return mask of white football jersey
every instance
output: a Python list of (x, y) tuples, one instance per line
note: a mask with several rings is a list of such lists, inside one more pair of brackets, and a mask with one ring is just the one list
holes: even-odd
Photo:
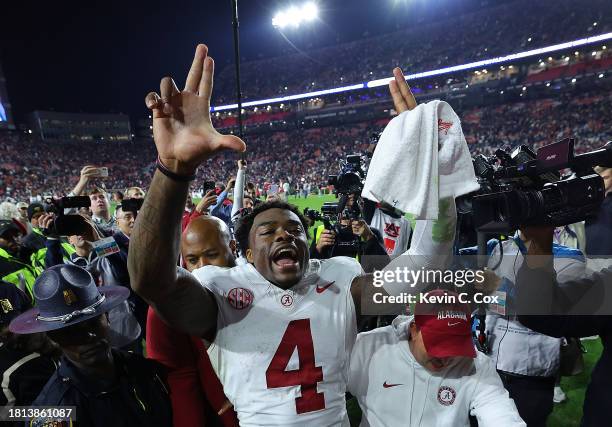
[(371, 223), (369, 225), (377, 229), (381, 232), (387, 254), (392, 257), (401, 255), (403, 253), (408, 249), (408, 244), (410, 240), (410, 236), (412, 231), (409, 221), (403, 217), (396, 218), (389, 215), (377, 208), (374, 212)]
[(363, 273), (360, 264), (352, 258), (335, 257), (328, 260), (311, 260), (309, 272), (303, 280), (288, 290), (281, 289), (267, 281), (250, 263), (229, 269), (207, 266), (192, 272), (203, 285), (212, 292), (218, 305), (217, 333), (209, 352), (214, 355), (215, 369), (224, 387), (225, 394), (232, 403), (242, 426), (349, 426), (345, 403), (345, 396), (348, 373), (349, 358), (357, 333), (355, 308), (350, 291), (352, 279)]
[(410, 349), (408, 339), (408, 327), (413, 317), (399, 316), (388, 326), (359, 334), (351, 356), (349, 386), (348, 390), (356, 397), (362, 410), (361, 427), (403, 426), (412, 427), (470, 427), (469, 415), (476, 416), (479, 427), (524, 427), (513, 400), (509, 398), (490, 358), (478, 351), (476, 359), (458, 358), (442, 371), (432, 373), (417, 362)]

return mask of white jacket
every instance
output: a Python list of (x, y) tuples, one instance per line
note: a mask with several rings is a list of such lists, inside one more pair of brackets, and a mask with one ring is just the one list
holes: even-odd
[(408, 330), (412, 317), (400, 316), (393, 320), (392, 325), (359, 334), (351, 355), (349, 379), (349, 391), (356, 397), (363, 412), (361, 426), (453, 427), (470, 426), (468, 415), (477, 417), (479, 427), (504, 427), (525, 426), (513, 402), (504, 388), (491, 359), (477, 351), (477, 359), (459, 358), (441, 372), (430, 372), (415, 360), (410, 350), (408, 340)]
[[(561, 339), (541, 334), (530, 329), (520, 323), (516, 318), (506, 316), (502, 317), (496, 314), (489, 314), (486, 318), (486, 326), (491, 352), (490, 357), (495, 361), (496, 369), (509, 373), (529, 376), (552, 377), (557, 374), (560, 363), (560, 351)], [(523, 253), (527, 251), (524, 244), (517, 235), (515, 237), (503, 242), (503, 258), (494, 272), (505, 280), (500, 291), (513, 293), (512, 289), (516, 280), (516, 274), (519, 270), (523, 262)], [(553, 244), (554, 268), (557, 274), (557, 279), (560, 283), (585, 277), (586, 266), (583, 255), (580, 250)], [(499, 244), (494, 246), (489, 259), (489, 268), (495, 266), (500, 260)]]

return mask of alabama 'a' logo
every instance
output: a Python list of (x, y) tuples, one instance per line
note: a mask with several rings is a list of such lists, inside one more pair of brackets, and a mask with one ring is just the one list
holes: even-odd
[(227, 299), (230, 305), (234, 308), (238, 310), (244, 309), (248, 307), (252, 304), (254, 297), (251, 291), (247, 289), (239, 287), (240, 288), (233, 288), (228, 292)]
[(438, 391), (437, 398), (438, 402), (444, 406), (448, 406), (452, 405), (455, 401), (456, 397), (456, 391), (451, 387), (445, 386), (441, 386)]

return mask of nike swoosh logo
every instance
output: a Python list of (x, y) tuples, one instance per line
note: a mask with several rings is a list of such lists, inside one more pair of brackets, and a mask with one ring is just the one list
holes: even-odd
[(321, 293), (322, 293), (326, 290), (332, 285), (336, 282), (334, 281), (333, 281), (329, 283), (322, 287), (321, 288), (318, 284), (316, 287), (316, 292), (320, 294)]
[(404, 384), (389, 384), (385, 381), (383, 385), (384, 388), (389, 388), (402, 385)]
[(462, 322), (458, 322), (452, 323), (448, 322), (448, 326), (451, 327), (457, 325), (458, 325)]

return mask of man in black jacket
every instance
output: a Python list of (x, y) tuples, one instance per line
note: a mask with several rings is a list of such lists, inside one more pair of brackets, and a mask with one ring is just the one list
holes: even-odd
[(605, 198), (596, 216), (589, 218), (585, 221), (586, 245), (586, 253), (590, 256), (612, 256), (612, 168), (596, 167), (595, 171), (600, 174), (604, 181), (605, 191)]
[[(564, 283), (560, 286), (556, 281), (556, 276), (552, 267), (552, 250), (553, 228), (531, 228), (529, 232), (532, 242), (527, 252), (526, 261), (517, 274), (517, 311), (521, 323), (538, 332), (555, 337), (579, 337), (600, 335), (603, 345), (603, 353), (592, 372), (591, 381), (587, 389), (584, 403), (582, 424), (584, 427), (609, 425), (609, 409), (612, 405), (612, 397), (609, 382), (612, 377), (612, 293), (612, 270), (605, 269), (589, 277)], [(601, 313), (596, 316), (588, 313)]]
[(157, 363), (138, 355), (112, 349), (109, 344), (111, 331), (106, 313), (126, 300), (129, 294), (129, 289), (115, 286), (96, 287), (93, 278), (85, 269), (72, 265), (57, 265), (46, 270), (35, 283), (34, 292), (39, 305), (14, 319), (9, 328), (13, 333), (22, 334), (45, 332), (63, 351), (59, 369), (51, 378), (33, 404), (40, 406), (76, 406), (76, 418), (78, 425), (83, 427), (98, 426), (170, 427), (172, 423), (172, 414), (168, 392), (163, 379), (163, 369)]
[(24, 335), (12, 334), (8, 329), (9, 323), (21, 313), (31, 308), (31, 304), (27, 296), (14, 285), (0, 280), (0, 376), (2, 376), (2, 385), (0, 393), (0, 406), (6, 407), (31, 405), (55, 371), (61, 352), (43, 333)]

